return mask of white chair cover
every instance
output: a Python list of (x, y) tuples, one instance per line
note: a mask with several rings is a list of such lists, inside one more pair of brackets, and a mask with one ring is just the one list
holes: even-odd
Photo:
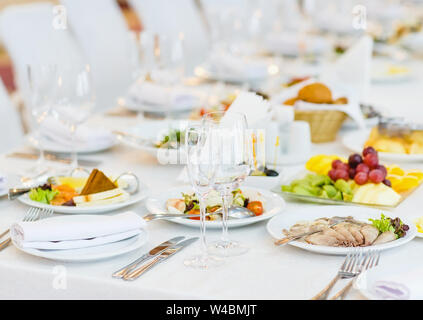
[(117, 4), (117, 0), (60, 0), (66, 9), (70, 28), (92, 68), (92, 74), (96, 96), (96, 101), (97, 110), (104, 110), (115, 106), (117, 98), (125, 94), (132, 81), (131, 49), (133, 45), (128, 28), (121, 11)]

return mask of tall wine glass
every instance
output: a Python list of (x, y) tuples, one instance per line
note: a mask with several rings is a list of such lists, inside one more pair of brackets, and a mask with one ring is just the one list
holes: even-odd
[(71, 163), (70, 168), (72, 171), (78, 167), (76, 139), (76, 132), (79, 125), (86, 121), (89, 116), (94, 104), (94, 95), (91, 80), (91, 74), (90, 65), (81, 63), (76, 64), (62, 65), (58, 67), (54, 83), (52, 83), (55, 92), (51, 107), (52, 115), (64, 125), (70, 131), (71, 153)]
[(201, 241), (201, 253), (185, 260), (185, 265), (195, 268), (199, 268), (204, 269), (217, 266), (221, 264), (222, 260), (209, 255), (207, 251), (206, 234), (206, 198), (212, 190), (217, 168), (216, 164), (216, 150), (212, 147), (216, 146), (213, 142), (214, 137), (210, 133), (212, 132), (204, 127), (197, 125), (193, 125), (187, 127), (185, 140), (187, 156), (187, 164), (188, 174), (192, 185), (199, 202), (200, 209)]
[(29, 108), (31, 116), (31, 130), (33, 133), (30, 137), (39, 150), (39, 156), (36, 167), (29, 170), (36, 175), (41, 173), (46, 169), (45, 160), (43, 138), (41, 126), (43, 121), (48, 117), (51, 111), (51, 105), (54, 94), (54, 87), (52, 84), (56, 76), (57, 70), (57, 66), (53, 64), (40, 64), (36, 65), (26, 65), (26, 72), (28, 88), (27, 104)]
[(212, 142), (214, 149), (219, 150), (216, 154), (217, 168), (216, 176), (214, 180), (214, 187), (220, 194), (222, 198), (223, 209), (222, 226), (222, 235), (220, 240), (212, 244), (209, 248), (210, 252), (217, 255), (226, 257), (244, 254), (249, 248), (237, 241), (231, 240), (228, 235), (228, 217), (229, 209), (233, 197), (232, 191), (236, 190), (249, 174), (253, 164), (252, 142), (248, 131), (246, 118), (244, 114), (233, 112), (212, 112), (203, 116), (202, 125), (212, 131), (214, 138)]

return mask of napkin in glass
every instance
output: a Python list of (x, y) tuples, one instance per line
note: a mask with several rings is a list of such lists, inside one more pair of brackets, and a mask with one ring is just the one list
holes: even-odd
[(10, 229), (12, 241), (20, 248), (28, 248), (58, 250), (65, 249), (76, 249), (97, 246), (115, 242), (133, 237), (146, 231), (146, 221), (134, 212), (129, 211), (114, 215), (71, 215), (57, 216), (32, 222), (18, 222), (13, 224)]

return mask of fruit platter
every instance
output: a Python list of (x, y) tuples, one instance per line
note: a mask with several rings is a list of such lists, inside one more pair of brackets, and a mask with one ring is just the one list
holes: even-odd
[(329, 204), (346, 204), (371, 206), (385, 208), (393, 208), (397, 206), (423, 182), (423, 171), (417, 170), (405, 170), (396, 165), (384, 165), (379, 162), (378, 152), (373, 147), (367, 147), (360, 153), (351, 154), (348, 159), (334, 155), (315, 155), (306, 162), (306, 171), (288, 181), (284, 181), (280, 187), (271, 191), (283, 194), (285, 198)]

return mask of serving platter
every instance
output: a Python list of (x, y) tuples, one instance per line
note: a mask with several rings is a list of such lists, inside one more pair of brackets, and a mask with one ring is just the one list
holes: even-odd
[[(338, 216), (343, 217), (352, 216), (357, 220), (367, 223), (369, 218), (376, 219), (380, 219), (381, 214), (381, 210), (366, 208), (339, 206), (316, 206), (305, 208), (294, 208), (285, 211), (283, 215), (278, 215), (272, 218), (267, 224), (267, 232), (275, 239), (279, 239), (285, 237), (283, 229), (289, 230), (290, 227), (300, 221), (310, 221), (318, 218)], [(412, 240), (417, 235), (417, 229), (413, 223), (406, 218), (400, 217), (401, 220), (410, 227), (405, 236), (394, 241), (374, 246), (362, 247), (356, 248), (362, 250), (370, 250), (372, 249), (385, 250), (401, 246)], [(346, 247), (334, 247), (319, 245), (315, 245), (300, 241), (293, 241), (288, 244), (308, 251), (324, 254), (335, 255), (347, 255), (352, 248)], [(386, 216), (393, 217), (391, 213), (385, 213)]]

